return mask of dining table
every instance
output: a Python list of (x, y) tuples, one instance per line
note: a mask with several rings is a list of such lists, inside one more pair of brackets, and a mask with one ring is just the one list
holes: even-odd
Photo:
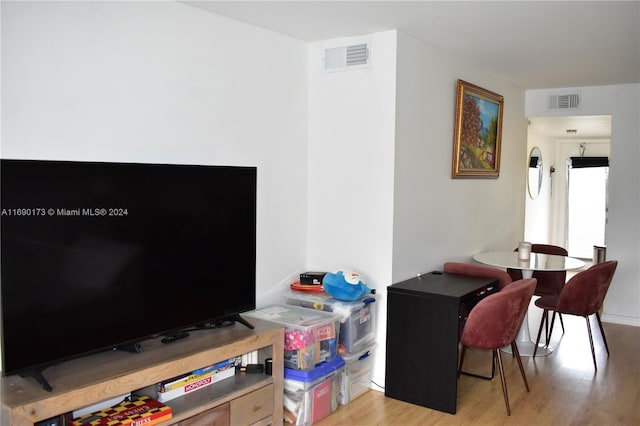
[[(532, 278), (534, 271), (562, 271), (582, 269), (585, 265), (585, 262), (577, 258), (567, 256), (536, 253), (531, 252), (528, 259), (521, 259), (518, 251), (488, 251), (473, 255), (473, 258), (476, 262), (495, 267), (517, 269), (522, 270), (522, 278)], [(533, 356), (536, 344), (531, 338), (527, 311), (517, 336), (516, 341), (520, 355), (529, 356)], [(553, 352), (553, 348), (549, 345), (544, 345), (540, 344), (536, 352), (536, 356), (546, 356)], [(510, 353), (511, 348), (508, 346), (501, 350)]]

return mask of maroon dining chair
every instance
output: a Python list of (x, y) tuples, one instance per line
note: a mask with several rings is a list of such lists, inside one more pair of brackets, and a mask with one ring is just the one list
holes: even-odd
[[(537, 284), (534, 296), (558, 296), (566, 281), (566, 271), (534, 271), (532, 277), (537, 279)], [(555, 255), (568, 256), (568, 251), (564, 248), (559, 246), (547, 244), (532, 244), (531, 253), (537, 253)], [(522, 271), (518, 269), (507, 268), (507, 272), (511, 277), (513, 281), (522, 279)], [(552, 329), (550, 330), (547, 323), (547, 329), (545, 334), (547, 341), (550, 339)], [(563, 335), (565, 331), (564, 325), (561, 314), (559, 315)], [(551, 322), (554, 323), (555, 317), (555, 311)], [(518, 252), (518, 247), (514, 251)]]
[[(618, 262), (614, 260), (610, 260), (592, 266), (588, 269), (580, 272), (573, 276), (564, 286), (558, 296), (551, 295), (542, 297), (535, 301), (535, 305), (544, 310), (541, 320), (534, 352), (534, 357), (540, 340), (543, 324), (549, 322), (548, 315), (549, 311), (570, 315), (583, 316), (586, 321), (593, 361), (596, 372), (597, 365), (589, 316), (595, 315), (598, 323), (608, 356), (609, 350), (600, 316), (599, 310), (603, 303), (607, 292), (613, 278)], [(553, 318), (550, 326), (553, 328)]]
[(459, 262), (446, 262), (443, 266), (444, 272), (463, 275), (487, 278), (494, 278), (498, 280), (500, 290), (502, 289), (513, 281), (510, 275), (506, 271), (493, 267), (485, 265)]
[[(446, 262), (443, 266), (443, 271), (449, 273), (477, 277), (498, 279), (498, 289), (501, 290), (511, 283), (512, 279), (506, 271), (493, 267), (485, 265), (471, 263), (457, 262)], [(461, 305), (460, 312), (460, 322), (459, 335), (461, 335), (466, 321), (470, 312), (471, 306)], [(462, 371), (459, 373), (488, 380), (492, 380), (495, 376), (495, 363), (492, 356), (491, 372), (490, 376)]]
[(511, 413), (503, 364), (500, 349), (507, 345), (511, 346), (513, 355), (517, 361), (527, 392), (529, 392), (529, 387), (516, 342), (517, 335), (532, 297), (536, 284), (536, 279), (530, 278), (516, 281), (510, 284), (500, 291), (490, 295), (483, 299), (472, 309), (466, 322), (460, 340), (462, 346), (458, 374), (462, 371), (466, 348), (474, 348), (492, 351), (494, 359), (498, 365), (507, 414), (509, 417)]

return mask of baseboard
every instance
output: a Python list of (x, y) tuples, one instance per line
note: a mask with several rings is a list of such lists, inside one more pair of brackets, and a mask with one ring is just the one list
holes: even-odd
[(603, 322), (613, 323), (617, 324), (634, 326), (636, 327), (640, 327), (640, 318), (636, 317), (632, 317), (617, 315), (603, 314), (601, 318)]

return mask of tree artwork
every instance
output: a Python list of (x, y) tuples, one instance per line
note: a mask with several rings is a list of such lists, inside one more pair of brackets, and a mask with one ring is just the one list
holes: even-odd
[[(502, 111), (502, 97), (493, 93), (494, 97), (488, 96), (489, 92), (463, 82), (462, 89), (459, 82), (458, 105), (458, 111), (456, 119), (456, 137), (455, 144), (453, 177), (472, 176), (484, 176), (497, 177), (499, 162), (499, 149)], [(478, 90), (472, 93), (470, 87)], [(498, 101), (493, 99), (497, 97)]]

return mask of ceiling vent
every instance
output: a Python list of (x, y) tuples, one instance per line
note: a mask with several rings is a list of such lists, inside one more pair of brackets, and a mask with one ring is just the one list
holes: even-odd
[(325, 71), (341, 71), (349, 69), (356, 69), (369, 67), (370, 64), (369, 43), (360, 43), (351, 45), (334, 47), (325, 49)]
[(570, 94), (553, 95), (549, 96), (549, 110), (579, 109), (580, 105), (580, 95), (577, 93), (572, 93)]

